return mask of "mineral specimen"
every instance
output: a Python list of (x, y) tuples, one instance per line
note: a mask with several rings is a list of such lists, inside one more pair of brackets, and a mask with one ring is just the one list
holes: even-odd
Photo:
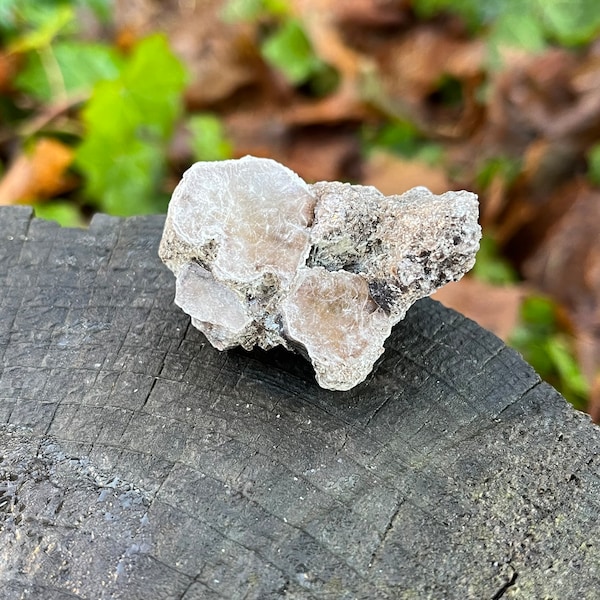
[(434, 195), (426, 187), (417, 187), (401, 195), (385, 196), (373, 187), (330, 182), (309, 185), (289, 169), (272, 160), (247, 156), (238, 160), (196, 163), (184, 174), (171, 199), (159, 252), (161, 258), (176, 276), (175, 302), (192, 317), (192, 322), (218, 350), (224, 350), (239, 345), (249, 350), (257, 345), (267, 350), (277, 345), (301, 352), (313, 363), (318, 383), (326, 389), (347, 390), (364, 380), (371, 371), (394, 324), (401, 320), (412, 303), (451, 281), (457, 280), (473, 266), (480, 239), (477, 196), (465, 191)]

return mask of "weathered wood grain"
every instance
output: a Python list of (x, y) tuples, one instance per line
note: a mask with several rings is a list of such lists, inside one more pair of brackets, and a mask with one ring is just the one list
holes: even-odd
[(306, 361), (287, 353), (215, 352), (173, 304), (173, 278), (156, 257), (163, 217), (120, 219), (96, 216), (89, 231), (65, 230), (31, 217), (28, 209), (0, 209), (0, 596), (11, 599), (227, 599), (520, 598), (597, 598), (600, 587), (600, 487), (599, 466), (600, 430), (575, 411), (502, 342), (463, 317), (430, 300), (420, 301), (393, 333), (379, 367), (367, 382), (346, 393), (320, 390)]

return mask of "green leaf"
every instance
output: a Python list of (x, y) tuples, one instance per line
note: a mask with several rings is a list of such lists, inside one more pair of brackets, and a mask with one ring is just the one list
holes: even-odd
[(408, 121), (397, 120), (376, 128), (365, 128), (364, 134), (364, 138), (368, 148), (383, 148), (400, 155), (409, 157), (414, 156), (418, 147), (419, 133), (416, 127)]
[(56, 201), (38, 203), (33, 205), (35, 216), (42, 219), (54, 221), (65, 227), (85, 227), (85, 222), (78, 207), (69, 201), (58, 200)]
[(473, 32), (489, 31), (490, 65), (494, 69), (501, 65), (501, 56), (499, 49), (506, 46), (516, 47), (535, 52), (542, 50), (547, 46), (548, 41), (555, 41), (564, 46), (576, 46), (592, 42), (600, 32), (600, 10), (598, 10), (598, 0), (530, 0), (526, 2), (522, 0), (413, 0), (413, 9), (420, 18), (430, 18), (442, 12), (447, 12), (461, 16)]
[(432, 165), (438, 165), (443, 159), (444, 152), (441, 145), (427, 141), (413, 124), (407, 121), (395, 120), (377, 128), (364, 127), (362, 136), (364, 148), (368, 152), (374, 149), (382, 149), (406, 158), (413, 159)]
[(444, 159), (444, 149), (442, 145), (430, 142), (422, 143), (415, 154), (415, 159), (432, 166), (438, 166)]
[(49, 102), (65, 96), (72, 97), (82, 94), (89, 94), (96, 83), (104, 79), (113, 79), (118, 76), (122, 59), (114, 49), (106, 45), (69, 41), (56, 43), (46, 50), (29, 54), (24, 68), (18, 75), (15, 81), (17, 87), (34, 98), (42, 102)]
[(68, 26), (74, 23), (75, 16), (72, 7), (58, 2), (56, 6), (48, 6), (43, 3), (36, 10), (26, 4), (23, 8), (23, 14), (26, 23), (30, 24), (30, 30), (21, 35), (11, 43), (9, 47), (12, 52), (24, 53), (34, 50), (39, 50), (48, 47), (57, 35)]
[(591, 42), (600, 32), (600, 12), (597, 0), (536, 0), (549, 35), (563, 45), (574, 46)]
[(600, 187), (600, 144), (597, 144), (592, 147), (588, 153), (588, 177), (592, 184), (596, 186)]
[(556, 387), (576, 408), (584, 409), (587, 397), (589, 393), (589, 387), (576, 360), (572, 342), (560, 329), (556, 315), (557, 307), (553, 301), (543, 296), (530, 296), (523, 303), (521, 309), (520, 324), (512, 334), (509, 343), (523, 354), (525, 358), (544, 379)]
[(187, 125), (189, 130), (192, 135), (192, 148), (195, 160), (200, 161), (208, 161), (228, 159), (232, 157), (233, 150), (232, 145), (226, 138), (221, 121), (214, 115), (208, 113), (193, 115), (188, 121)]
[(541, 337), (547, 336), (556, 330), (556, 305), (551, 299), (543, 296), (532, 295), (528, 297), (522, 306), (522, 319), (531, 327), (535, 328), (534, 331)]
[[(38, 31), (46, 28), (55, 19), (57, 14), (66, 14), (67, 9), (73, 15), (76, 9), (91, 10), (100, 20), (107, 21), (113, 10), (113, 0), (0, 0), (0, 31), (12, 38), (20, 39), (25, 33)], [(71, 32), (77, 29), (77, 22), (72, 17), (66, 25)], [(59, 28), (56, 34), (65, 32)]]
[(136, 107), (142, 122), (146, 122), (149, 116), (152, 120), (152, 126), (158, 127), (162, 136), (169, 135), (175, 119), (181, 111), (181, 94), (187, 79), (187, 74), (181, 62), (174, 56), (169, 48), (166, 37), (158, 34), (147, 38), (139, 44), (122, 74), (122, 92), (128, 96), (127, 102)]
[[(491, 15), (495, 14), (494, 2), (491, 0), (484, 1), (478, 0), (413, 0), (413, 8), (418, 16), (422, 18), (428, 19), (442, 12), (448, 12), (461, 16), (467, 24), (473, 29), (480, 27)], [(495, 5), (501, 5), (504, 3), (497, 0)]]
[(181, 97), (186, 79), (185, 70), (177, 58), (172, 54), (164, 37), (156, 34), (140, 42), (116, 79), (97, 83), (90, 101), (83, 112), (82, 119), (87, 132), (76, 153), (76, 164), (86, 179), (86, 191), (95, 206), (111, 214), (128, 215), (162, 211), (166, 205), (164, 194), (158, 190), (164, 168), (164, 147), (170, 136), (175, 122), (181, 111)]
[(164, 158), (162, 145), (154, 143), (146, 143), (139, 140), (129, 140), (125, 151), (112, 157), (108, 156), (96, 163), (96, 174), (93, 181), (90, 181), (90, 190), (97, 190), (100, 201), (99, 206), (103, 212), (119, 216), (126, 216), (162, 212), (166, 209), (167, 199), (157, 190), (164, 173)]
[(497, 20), (492, 30), (490, 41), (493, 51), (501, 47), (511, 47), (520, 48), (532, 52), (539, 52), (546, 48), (547, 44), (545, 38), (543, 25), (538, 16), (534, 14), (522, 11), (520, 12), (508, 12), (501, 15)]
[(475, 277), (480, 280), (495, 285), (507, 285), (516, 282), (518, 279), (517, 275), (511, 264), (501, 256), (494, 240), (489, 235), (484, 235), (480, 242), (480, 248), (477, 254), (476, 262), (472, 272)]
[(568, 391), (568, 395), (576, 397), (585, 397), (589, 392), (589, 386), (584, 377), (574, 357), (572, 350), (562, 336), (554, 336), (548, 340), (546, 346), (548, 354), (559, 375), (563, 389)]
[(289, 4), (284, 0), (229, 0), (223, 8), (221, 15), (224, 21), (229, 22), (253, 22), (265, 17), (272, 16), (284, 16), (288, 14), (290, 10)]
[(479, 188), (486, 191), (496, 177), (501, 177), (507, 185), (512, 184), (521, 172), (522, 165), (520, 161), (515, 159), (503, 156), (497, 156), (485, 160), (479, 167), (476, 176), (476, 183)]
[(316, 56), (300, 22), (295, 19), (289, 19), (272, 35), (264, 42), (261, 49), (263, 57), (274, 67), (280, 70), (291, 84), (298, 85), (304, 83), (321, 69), (323, 65), (322, 61)]

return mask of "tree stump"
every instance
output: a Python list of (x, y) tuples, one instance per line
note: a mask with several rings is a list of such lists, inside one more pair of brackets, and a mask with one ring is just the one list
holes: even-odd
[(25, 208), (0, 209), (0, 266), (2, 318), (0, 322), (0, 581), (2, 599), (180, 599), (402, 599), (597, 598), (600, 590), (599, 460), (600, 430), (539, 378), (517, 353), (479, 326), (428, 298), (415, 305), (389, 338), (384, 356), (367, 381), (349, 392), (330, 392), (317, 387), (310, 365), (300, 357), (284, 352), (216, 352), (173, 303), (174, 279), (156, 256), (164, 217), (120, 219), (97, 215), (88, 230), (67, 230), (37, 219)]

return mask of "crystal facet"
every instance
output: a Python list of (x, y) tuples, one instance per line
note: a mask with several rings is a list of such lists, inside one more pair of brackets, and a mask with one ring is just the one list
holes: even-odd
[(257, 345), (267, 350), (277, 345), (300, 351), (313, 363), (318, 383), (327, 389), (347, 390), (364, 380), (371, 371), (394, 324), (402, 319), (413, 302), (461, 276), (473, 266), (480, 239), (477, 196), (469, 192), (448, 192), (438, 197), (422, 186), (400, 195), (386, 197), (373, 187), (330, 182), (309, 185), (289, 169), (272, 160), (247, 156), (238, 160), (196, 163), (184, 174), (171, 199), (159, 254), (177, 278), (175, 302), (192, 317), (192, 322), (219, 351), (239, 345), (249, 350)]

